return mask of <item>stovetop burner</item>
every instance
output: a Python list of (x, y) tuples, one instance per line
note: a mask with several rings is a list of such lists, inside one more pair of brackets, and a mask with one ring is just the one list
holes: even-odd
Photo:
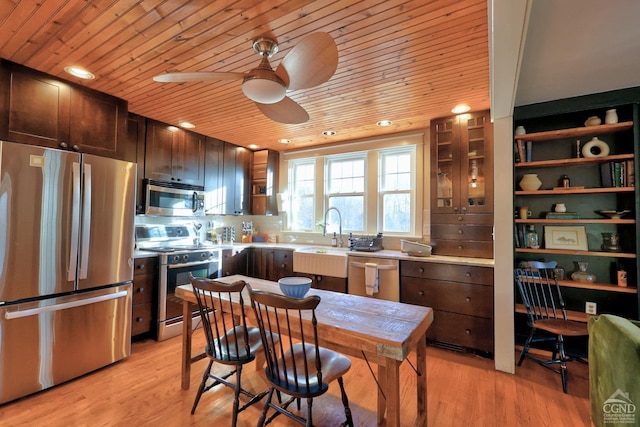
[(148, 248), (144, 248), (143, 250), (145, 251), (161, 253), (169, 253), (177, 251), (179, 249), (172, 247), (150, 247)]

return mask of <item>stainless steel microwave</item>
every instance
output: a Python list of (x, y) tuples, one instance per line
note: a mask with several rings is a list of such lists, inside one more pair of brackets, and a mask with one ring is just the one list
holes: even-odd
[(204, 215), (204, 187), (200, 186), (189, 185), (149, 180), (145, 180), (144, 183), (144, 213), (149, 215), (170, 216), (195, 216)]

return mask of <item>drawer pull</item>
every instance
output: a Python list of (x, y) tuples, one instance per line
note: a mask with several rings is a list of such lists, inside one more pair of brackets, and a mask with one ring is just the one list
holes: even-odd
[(471, 277), (471, 273), (470, 272), (466, 272), (468, 273), (465, 273), (466, 277)]
[(458, 249), (461, 250), (463, 249), (463, 245), (458, 245)]
[(140, 323), (143, 322), (144, 319), (141, 317), (137, 317), (136, 320), (136, 322)]
[(139, 269), (143, 269), (145, 268), (145, 264), (139, 264), (137, 268)]
[(458, 232), (459, 235), (462, 235), (463, 233), (463, 229), (459, 229)]
[(424, 290), (423, 292), (422, 290), (418, 292), (419, 297), (420, 296), (424, 296)]
[(458, 222), (459, 221), (463, 221), (464, 218), (462, 216), (458, 216), (460, 217), (457, 217)]
[(281, 268), (284, 268), (282, 269), (286, 268), (286, 264), (282, 263), (284, 264), (281, 264)]
[(144, 292), (144, 287), (139, 287), (141, 288), (137, 288), (137, 292), (140, 293)]
[(317, 282), (321, 282), (323, 279), (323, 277), (319, 275), (317, 277), (316, 275), (316, 280)]
[(420, 273), (424, 273), (424, 268), (420, 267), (419, 269), (418, 267), (418, 272)]
[(465, 207), (463, 207), (462, 210), (463, 213), (466, 213), (467, 212), (467, 208)]
[(471, 331), (468, 329), (466, 329), (465, 332), (466, 335), (471, 335)]
[(471, 298), (470, 297), (466, 297), (466, 302), (469, 302), (467, 303), (471, 302)]

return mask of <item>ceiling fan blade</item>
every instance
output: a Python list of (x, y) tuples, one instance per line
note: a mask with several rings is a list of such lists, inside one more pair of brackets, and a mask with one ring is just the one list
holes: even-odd
[(245, 73), (229, 72), (188, 72), (184, 73), (171, 73), (154, 76), (153, 80), (157, 82), (191, 82), (196, 81), (219, 80), (241, 80), (245, 77)]
[(256, 105), (261, 112), (270, 119), (280, 123), (291, 124), (299, 124), (308, 121), (309, 116), (305, 109), (289, 97), (285, 97), (283, 100), (273, 104), (264, 104), (256, 103)]
[(288, 90), (295, 90), (313, 87), (321, 84), (329, 80), (336, 71), (338, 63), (338, 51), (334, 40), (329, 34), (322, 32), (318, 32), (307, 36), (287, 53), (276, 69), (276, 74), (287, 84)]

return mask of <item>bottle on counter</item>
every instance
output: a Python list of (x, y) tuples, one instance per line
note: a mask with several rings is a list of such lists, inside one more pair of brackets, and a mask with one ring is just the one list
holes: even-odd
[(331, 241), (331, 246), (333, 247), (337, 247), (337, 237), (335, 232), (334, 231)]

